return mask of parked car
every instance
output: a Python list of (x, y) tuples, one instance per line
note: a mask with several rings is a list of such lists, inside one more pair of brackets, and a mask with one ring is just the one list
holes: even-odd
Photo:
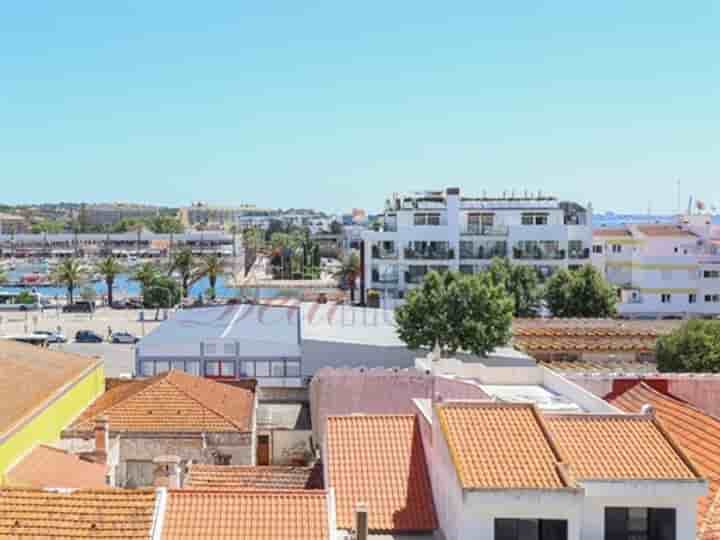
[(63, 334), (58, 332), (38, 330), (33, 333), (34, 336), (42, 337), (45, 338), (48, 344), (59, 343), (65, 343), (68, 341)]
[(71, 304), (65, 305), (62, 310), (63, 313), (93, 313), (95, 310), (95, 303), (91, 301), (78, 301)]
[(76, 333), (75, 337), (75, 341), (79, 343), (101, 343), (105, 340), (98, 334), (92, 331), (88, 330), (81, 330)]
[(119, 344), (121, 343), (130, 344), (136, 344), (139, 340), (139, 338), (127, 332), (114, 332), (111, 336), (111, 342)]
[(126, 299), (115, 301), (113, 302), (111, 307), (114, 309), (141, 309), (143, 306), (141, 301), (137, 299), (131, 299)]

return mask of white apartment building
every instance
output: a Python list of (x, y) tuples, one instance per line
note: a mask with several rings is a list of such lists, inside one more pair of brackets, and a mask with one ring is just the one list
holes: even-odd
[(419, 284), (427, 272), (434, 270), (457, 270), (467, 273), (476, 273), (487, 267), (494, 256), (507, 257), (514, 263), (534, 266), (542, 276), (548, 276), (558, 267), (574, 267), (589, 262), (592, 239), (591, 210), (572, 202), (562, 202), (554, 197), (540, 195), (534, 196), (472, 197), (462, 196), (459, 188), (406, 194), (395, 194), (387, 201), (381, 230), (363, 232), (365, 292), (376, 289), (387, 300), (403, 298), (405, 291)]
[(600, 228), (593, 232), (592, 262), (620, 291), (619, 312), (623, 317), (708, 317), (720, 315), (720, 228), (711, 224), (711, 217), (706, 215), (693, 215), (679, 218), (676, 224), (631, 225), (619, 228)]

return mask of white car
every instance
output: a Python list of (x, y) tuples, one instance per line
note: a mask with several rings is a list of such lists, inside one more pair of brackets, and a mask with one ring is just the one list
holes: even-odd
[(32, 335), (42, 337), (46, 339), (48, 344), (61, 343), (65, 343), (68, 341), (62, 333), (47, 331), (43, 331), (39, 330), (34, 332)]
[(139, 338), (127, 332), (114, 332), (111, 336), (111, 342), (118, 344), (136, 344), (139, 340)]

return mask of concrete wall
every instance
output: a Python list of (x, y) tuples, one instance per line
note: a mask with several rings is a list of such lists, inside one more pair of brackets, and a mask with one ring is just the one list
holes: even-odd
[(313, 451), (312, 444), (312, 430), (277, 430), (271, 430), (271, 465), (291, 465), (296, 464), (293, 460), (306, 455), (310, 455)]
[(303, 343), (302, 372), (303, 376), (311, 376), (324, 367), (335, 367), (340, 368), (344, 367), (389, 368), (409, 368), (413, 367), (416, 354), (403, 346), (378, 346), (361, 344), (305, 339)]

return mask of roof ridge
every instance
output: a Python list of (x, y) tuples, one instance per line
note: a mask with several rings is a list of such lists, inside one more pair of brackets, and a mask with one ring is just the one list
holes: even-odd
[(540, 411), (538, 405), (532, 404), (531, 409), (535, 419), (555, 458), (555, 470), (562, 483), (571, 488), (578, 488), (572, 468), (571, 463), (566, 457), (551, 432), (546, 423), (543, 415)]
[(324, 489), (275, 488), (258, 488), (236, 487), (211, 487), (204, 486), (200, 487), (188, 487), (169, 489), (168, 494), (177, 494), (188, 495), (201, 493), (218, 494), (251, 495), (281, 495), (285, 496), (290, 495), (300, 495), (316, 497), (323, 497), (327, 496), (328, 491)]
[[(170, 377), (171, 373), (175, 376), (180, 373), (186, 374), (177, 370), (171, 370), (165, 373), (167, 382), (180, 392), (206, 409), (223, 419), (227, 421), (240, 431), (244, 431), (246, 428), (240, 425), (237, 421), (218, 411), (216, 409), (186, 390), (177, 385)], [(203, 377), (197, 377), (198, 381), (203, 380), (202, 384), (209, 383), (209, 385), (214, 384), (222, 384)], [(243, 391), (248, 391), (242, 388), (225, 385), (229, 388), (236, 388)], [(195, 376), (191, 376), (195, 380)]]
[[(166, 377), (167, 373), (160, 374), (148, 379), (140, 380), (134, 380), (127, 384), (137, 383), (138, 386), (143, 385), (138, 391), (129, 395), (117, 402), (112, 404), (106, 408), (96, 411), (95, 417), (101, 416), (128, 402), (130, 400), (135, 398), (152, 388)], [(70, 427), (94, 420), (90, 417), (83, 419), (79, 419), (70, 426)], [(96, 399), (101, 399), (107, 392), (103, 393)], [(121, 389), (122, 385), (116, 387), (110, 390)], [(108, 427), (112, 430), (112, 425)]]
[(617, 399), (629, 392), (630, 392), (637, 388), (641, 388), (646, 390), (653, 394), (657, 395), (658, 397), (679, 405), (686, 407), (696, 412), (704, 415), (720, 423), (720, 417), (712, 414), (677, 396), (669, 392), (666, 393), (658, 390), (641, 379), (639, 383), (629, 388), (618, 394), (610, 393), (604, 399), (609, 398), (612, 400)]

